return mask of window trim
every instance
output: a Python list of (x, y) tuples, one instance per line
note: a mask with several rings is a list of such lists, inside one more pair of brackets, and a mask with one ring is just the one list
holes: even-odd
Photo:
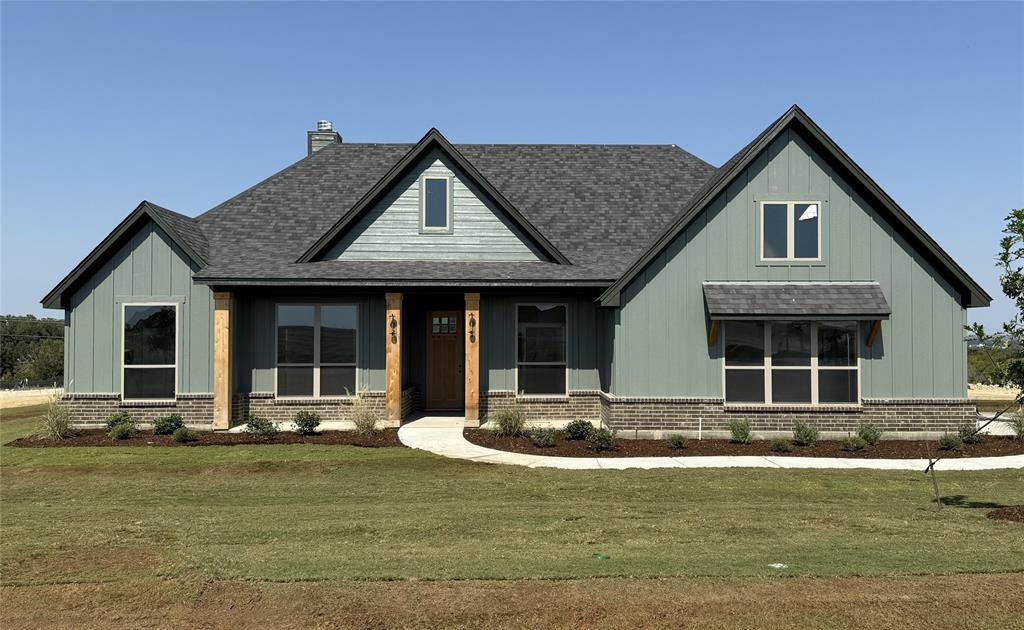
[[(453, 176), (449, 175), (432, 175), (424, 174), (419, 181), (419, 229), (420, 233), (429, 234), (453, 234), (453, 211), (454, 205)], [(447, 195), (446, 206), (446, 224), (444, 227), (430, 226), (426, 226), (426, 183), (430, 180), (442, 180), (446, 181), (446, 189)]]
[[(360, 349), (360, 334), (361, 314), (359, 302), (301, 302), (280, 301), (274, 303), (274, 325), (273, 332), (274, 354), (273, 387), (274, 398), (282, 400), (351, 400), (357, 398), (360, 390), (360, 371), (359, 367)], [(322, 306), (351, 306), (355, 308), (356, 333), (355, 342), (355, 363), (337, 363), (333, 362), (324, 364), (320, 362), (320, 338), (321, 310)], [(308, 306), (314, 308), (313, 331), (313, 348), (314, 352), (313, 363), (280, 363), (278, 353), (279, 306)], [(313, 391), (311, 395), (288, 396), (280, 394), (278, 390), (278, 367), (313, 367)], [(325, 367), (350, 367), (354, 367), (354, 393), (347, 395), (320, 395), (320, 368)]]
[[(515, 360), (514, 382), (516, 398), (527, 397), (562, 399), (568, 397), (570, 384), (569, 372), (570, 358), (570, 331), (569, 316), (570, 310), (567, 302), (516, 302), (515, 311), (513, 337)], [(564, 339), (564, 362), (521, 362), (518, 353), (519, 308), (523, 306), (532, 306), (536, 307), (547, 306), (561, 306), (565, 308)], [(521, 393), (519, 386), (519, 369), (521, 365), (535, 366), (552, 365), (560, 365), (564, 363), (565, 367), (564, 373), (565, 379), (564, 393), (555, 394), (541, 394)]]
[[(727, 407), (789, 407), (796, 406), (833, 407), (837, 406), (858, 407), (863, 403), (862, 381), (861, 322), (854, 320), (836, 320), (840, 321), (855, 321), (855, 337), (856, 361), (854, 366), (819, 366), (818, 361), (818, 326), (828, 321), (780, 319), (745, 320), (762, 323), (764, 338), (764, 363), (759, 366), (728, 366), (725, 355), (725, 348), (728, 332), (728, 321), (722, 321), (721, 348), (722, 375), (721, 382), (723, 403)], [(772, 366), (771, 351), (771, 323), (793, 321), (810, 323), (811, 329), (810, 363), (805, 366)], [(811, 374), (811, 402), (774, 402), (772, 396), (771, 374), (773, 370), (809, 370)], [(819, 402), (818, 372), (823, 371), (856, 371), (857, 385), (857, 400), (849, 402)], [(726, 374), (728, 370), (750, 370), (761, 371), (764, 375), (764, 402), (728, 401), (726, 397)]]
[[(814, 263), (823, 261), (822, 227), (824, 222), (824, 202), (817, 200), (789, 200), (783, 199), (775, 200), (763, 199), (758, 201), (758, 215), (759, 263)], [(795, 226), (796, 222), (795, 209), (795, 204), (814, 204), (818, 205), (817, 238), (817, 257), (795, 257)], [(765, 225), (764, 214), (766, 205), (787, 205), (787, 257), (765, 257), (765, 246), (764, 237)]]
[[(121, 401), (131, 403), (159, 403), (176, 402), (179, 391), (179, 375), (181, 359), (180, 352), (181, 312), (180, 303), (164, 301), (126, 301), (121, 303), (120, 333), (121, 343), (119, 362), (121, 367), (119, 388)], [(175, 320), (174, 387), (174, 393), (171, 398), (125, 398), (125, 369), (167, 368), (167, 365), (142, 365), (126, 366), (124, 361), (125, 345), (125, 319), (126, 307), (169, 306), (174, 308)]]

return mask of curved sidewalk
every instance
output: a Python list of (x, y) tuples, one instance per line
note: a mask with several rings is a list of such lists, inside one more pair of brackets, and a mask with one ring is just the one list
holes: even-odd
[[(880, 459), (773, 456), (693, 456), (671, 457), (615, 457), (597, 458), (543, 456), (500, 451), (472, 444), (463, 437), (462, 417), (425, 417), (411, 422), (401, 427), (398, 433), (400, 441), (408, 447), (424, 450), (446, 457), (488, 463), (567, 469), (746, 468), (905, 470), (924, 471), (928, 462), (924, 459)], [(1024, 455), (1013, 456), (943, 459), (935, 466), (938, 471), (969, 471), (1007, 469), (1024, 469)]]

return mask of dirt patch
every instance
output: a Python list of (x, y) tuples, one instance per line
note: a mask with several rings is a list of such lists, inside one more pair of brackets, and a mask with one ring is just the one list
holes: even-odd
[(674, 457), (724, 455), (830, 457), (873, 459), (885, 458), (900, 459), (920, 459), (939, 454), (945, 457), (980, 457), (1024, 454), (1024, 441), (1002, 436), (987, 437), (981, 444), (964, 444), (961, 451), (939, 451), (935, 441), (913, 440), (884, 440), (862, 451), (844, 452), (840, 447), (841, 441), (823, 440), (812, 446), (793, 446), (789, 453), (772, 451), (770, 440), (756, 440), (750, 444), (739, 444), (723, 439), (690, 440), (686, 449), (672, 449), (665, 440), (635, 439), (619, 438), (613, 451), (594, 451), (586, 441), (568, 440), (559, 435), (553, 447), (536, 447), (529, 437), (510, 438), (497, 436), (493, 431), (485, 429), (464, 430), (466, 440), (478, 445), (499, 450), (528, 454), (567, 457), (635, 457), (668, 456)]
[(11, 442), (9, 446), (29, 448), (62, 447), (183, 447), (214, 446), (230, 446), (260, 444), (312, 444), (343, 445), (372, 448), (387, 447), (404, 447), (398, 438), (396, 429), (385, 429), (373, 435), (361, 435), (351, 431), (327, 431), (308, 436), (290, 432), (280, 432), (275, 436), (267, 438), (257, 438), (245, 433), (200, 432), (199, 441), (183, 443), (175, 442), (170, 435), (155, 435), (150, 431), (141, 431), (131, 438), (120, 440), (111, 439), (103, 430), (86, 430), (67, 440), (54, 440), (29, 437), (20, 438)]
[(0, 409), (4, 410), (22, 407), (37, 405), (47, 402), (52, 396), (61, 394), (64, 390), (57, 388), (50, 388), (46, 389), (6, 390), (0, 392)]
[(1009, 506), (997, 509), (990, 512), (986, 515), (988, 518), (996, 520), (1003, 520), (1024, 523), (1024, 505), (1018, 505), (1014, 506)]

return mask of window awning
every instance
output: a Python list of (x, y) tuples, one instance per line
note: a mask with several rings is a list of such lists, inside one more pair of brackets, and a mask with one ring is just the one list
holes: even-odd
[(762, 319), (873, 320), (888, 319), (891, 309), (878, 283), (872, 282), (704, 282), (703, 289), (710, 320)]

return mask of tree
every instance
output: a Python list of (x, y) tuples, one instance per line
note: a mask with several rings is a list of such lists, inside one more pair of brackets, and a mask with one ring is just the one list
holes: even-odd
[(30, 315), (20, 316), (6, 315), (0, 317), (0, 377), (4, 380), (39, 380), (60, 382), (63, 378), (63, 321), (55, 319), (39, 319)]
[(1018, 349), (1005, 365), (1007, 382), (1023, 391), (1018, 397), (1017, 403), (1024, 403), (1024, 358), (1020, 349), (1024, 340), (1024, 208), (1010, 210), (1006, 218), (1006, 225), (1003, 230), (1004, 235), (1000, 242), (1000, 250), (997, 256), (997, 267), (1000, 271), (1000, 282), (1003, 293), (1012, 300), (1016, 308), (1015, 316), (1002, 326), (1011, 346)]

